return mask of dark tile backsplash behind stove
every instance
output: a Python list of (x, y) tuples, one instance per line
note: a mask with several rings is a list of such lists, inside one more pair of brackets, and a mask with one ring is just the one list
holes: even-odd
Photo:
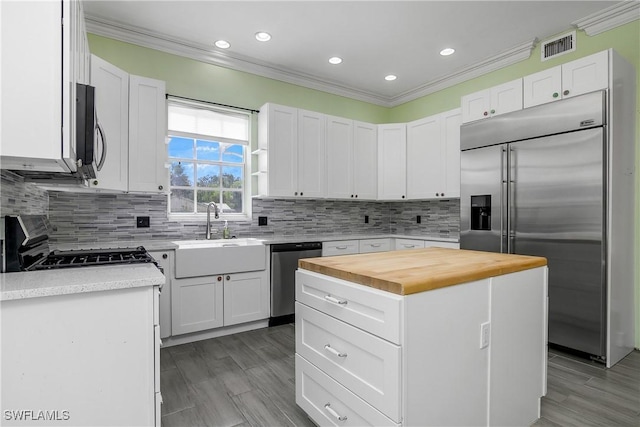
[[(9, 172), (2, 171), (1, 178), (2, 205), (0, 209), (2, 215), (24, 212), (31, 213), (48, 213), (52, 229), (51, 240), (52, 246), (70, 243), (92, 243), (98, 241), (172, 240), (202, 238), (205, 233), (204, 221), (176, 221), (167, 219), (167, 197), (162, 195), (79, 193), (52, 191), (46, 192), (31, 184), (24, 183), (21, 178)], [(232, 235), (243, 237), (287, 236), (309, 238), (328, 235), (360, 235), (386, 233), (457, 238), (459, 233), (459, 203), (457, 199), (433, 201), (375, 202), (327, 200), (252, 199), (252, 221), (234, 221), (229, 223)], [(150, 216), (150, 228), (136, 228), (136, 216)], [(268, 226), (258, 226), (258, 216), (267, 216)], [(220, 220), (214, 222), (214, 229), (221, 230), (224, 218), (223, 214)], [(415, 219), (418, 215), (422, 216), (420, 225)], [(369, 216), (369, 222), (365, 224), (365, 216)]]

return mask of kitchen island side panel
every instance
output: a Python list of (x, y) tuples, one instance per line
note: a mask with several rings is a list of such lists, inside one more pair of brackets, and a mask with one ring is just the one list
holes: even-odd
[(405, 297), (404, 339), (402, 368), (404, 382), (403, 405), (405, 417), (402, 425), (413, 426), (444, 426), (483, 425), (487, 419), (487, 394), (489, 378), (489, 347), (480, 348), (480, 325), (490, 321), (490, 278), (477, 281), (414, 294)]

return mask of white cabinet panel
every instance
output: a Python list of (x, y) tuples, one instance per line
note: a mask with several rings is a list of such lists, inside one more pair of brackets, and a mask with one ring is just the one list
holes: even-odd
[(2, 33), (0, 50), (2, 54), (1, 72), (2, 102), (0, 138), (2, 142), (0, 154), (3, 168), (12, 169), (59, 172), (76, 171), (75, 160), (75, 83), (88, 83), (86, 34), (82, 31), (84, 18), (79, 3), (69, 1), (41, 2), (1, 1), (0, 6), (0, 28)]
[(407, 156), (406, 141), (406, 124), (387, 124), (378, 126), (378, 199), (385, 200), (401, 200), (406, 198), (406, 160)]
[(425, 118), (407, 124), (407, 181), (406, 185), (407, 199), (423, 199), (436, 197), (444, 188), (443, 164), (442, 163), (444, 156), (442, 152), (444, 148), (441, 142), (441, 122), (439, 114)]
[(391, 250), (391, 239), (387, 238), (381, 239), (368, 239), (359, 241), (359, 253), (371, 253), (387, 251)]
[(608, 51), (603, 51), (596, 54), (591, 55), (562, 65), (562, 74), (563, 96), (565, 98), (571, 97), (598, 90), (606, 89), (608, 86)]
[(268, 180), (267, 191), (269, 196), (293, 197), (297, 187), (297, 169), (298, 155), (297, 151), (298, 115), (297, 109), (273, 104), (266, 104), (261, 109), (259, 120), (259, 144), (261, 148), (268, 150), (268, 171), (263, 177)]
[(609, 71), (608, 50), (597, 53), (545, 70), (524, 77), (524, 104), (525, 108), (608, 88), (609, 82)]
[(296, 300), (318, 310), (396, 344), (400, 344), (400, 324), (402, 297), (398, 295), (363, 286), (353, 284), (349, 282), (303, 270), (296, 270)]
[(181, 279), (173, 279), (172, 284), (172, 334), (176, 335), (221, 327), (224, 321), (223, 314), (223, 275)]
[(506, 113), (519, 110), (523, 108), (523, 80), (521, 78), (481, 91), (466, 95), (461, 98), (462, 118), (462, 122), (465, 123)]
[(526, 108), (542, 104), (553, 101), (557, 99), (561, 99), (562, 83), (562, 76), (561, 67), (558, 66), (523, 77), (524, 107)]
[(343, 199), (353, 198), (354, 194), (353, 186), (354, 156), (353, 141), (354, 143), (353, 125), (353, 121), (333, 116), (327, 116), (327, 130), (326, 141), (327, 163), (327, 197)]
[(255, 272), (230, 274), (224, 275), (224, 326), (226, 326), (268, 318), (270, 314), (270, 286), (268, 277), (265, 270)]
[(166, 121), (167, 116), (165, 98), (166, 93), (165, 82), (138, 76), (131, 75), (129, 81), (129, 191), (136, 192), (165, 192), (168, 184), (168, 169), (164, 167), (167, 160), (167, 151), (165, 140), (167, 132)]
[(343, 241), (336, 241), (324, 242), (322, 248), (322, 256), (329, 256), (342, 255), (357, 254), (359, 251), (359, 240), (345, 240)]
[(353, 427), (372, 426), (399, 426), (400, 424), (394, 422), (380, 412), (334, 380), (300, 356), (296, 355), (295, 363), (296, 381), (296, 403), (319, 424), (325, 426), (349, 426)]
[(428, 240), (424, 242), (424, 248), (433, 247), (449, 248), (454, 249), (460, 249), (460, 247), (459, 243), (455, 242), (430, 241), (428, 241)]
[(425, 247), (425, 243), (423, 240), (411, 239), (395, 238), (395, 250), (406, 250), (423, 248)]
[(441, 114), (441, 124), (443, 152), (444, 157), (442, 163), (445, 169), (444, 174), (444, 188), (440, 190), (440, 197), (460, 197), (460, 128), (462, 121), (461, 113), (460, 109), (455, 109)]
[(91, 60), (91, 83), (95, 88), (95, 97), (96, 121), (102, 131), (96, 135), (95, 155), (97, 166), (103, 161), (102, 168), (96, 171), (96, 178), (88, 181), (91, 188), (124, 191), (128, 191), (129, 137), (129, 74), (93, 54)]
[(324, 197), (326, 193), (325, 184), (325, 142), (326, 120), (323, 114), (303, 110), (299, 110), (298, 115), (298, 176), (297, 195), (304, 197)]
[(353, 152), (353, 189), (354, 197), (358, 199), (373, 200), (377, 199), (377, 177), (378, 173), (377, 148), (377, 126), (372, 124), (362, 122), (354, 121)]
[(171, 304), (172, 280), (174, 276), (174, 251), (149, 251), (150, 255), (154, 258), (163, 271), (166, 281), (160, 292), (159, 303), (159, 312), (160, 320), (159, 324), (160, 328), (160, 338), (166, 338), (172, 335), (171, 323), (172, 319), (171, 315), (172, 311)]

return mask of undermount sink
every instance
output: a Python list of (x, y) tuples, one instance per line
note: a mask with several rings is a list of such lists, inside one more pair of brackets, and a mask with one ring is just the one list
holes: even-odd
[(221, 274), (262, 270), (266, 269), (266, 247), (261, 240), (253, 238), (235, 239), (195, 240), (173, 241), (177, 245), (175, 261), (176, 261), (175, 270), (176, 278), (181, 278), (216, 275)]

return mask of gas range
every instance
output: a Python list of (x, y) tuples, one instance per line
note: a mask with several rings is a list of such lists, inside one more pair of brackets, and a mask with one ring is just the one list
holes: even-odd
[(65, 268), (127, 264), (150, 263), (155, 263), (155, 261), (143, 246), (131, 248), (89, 249), (62, 251), (57, 250), (50, 252), (48, 242), (48, 223), (45, 216), (35, 215), (5, 216), (5, 247), (4, 272), (30, 271)]

